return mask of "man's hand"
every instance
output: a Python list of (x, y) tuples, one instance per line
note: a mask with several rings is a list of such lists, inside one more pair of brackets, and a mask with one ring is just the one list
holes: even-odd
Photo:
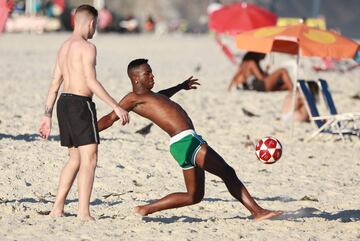
[(49, 136), (51, 131), (51, 117), (47, 116), (44, 116), (41, 120), (39, 130), (38, 130), (40, 137), (44, 139), (48, 139)]
[(114, 111), (119, 118), (119, 121), (120, 119), (122, 125), (124, 125), (128, 123), (129, 123), (129, 117), (128, 112), (121, 108), (122, 107), (116, 106), (114, 109)]
[(198, 81), (198, 79), (193, 79), (193, 76), (190, 77), (182, 83), (181, 84), (182, 88), (186, 90), (195, 89), (197, 89), (197, 85), (201, 85), (200, 84)]

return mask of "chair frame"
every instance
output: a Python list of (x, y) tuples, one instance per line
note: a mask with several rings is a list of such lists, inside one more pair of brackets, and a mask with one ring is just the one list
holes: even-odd
[[(333, 100), (326, 81), (322, 79), (316, 82), (318, 84), (325, 102), (330, 113), (330, 115), (320, 115), (316, 105), (314, 97), (310, 91), (307, 83), (308, 81), (302, 80), (298, 80), (298, 87), (301, 93), (305, 100), (306, 105), (311, 121), (314, 122), (318, 129), (313, 132), (307, 139), (308, 141), (312, 139), (321, 133), (325, 133), (338, 134), (344, 142), (345, 140), (345, 136), (349, 136), (354, 135), (360, 137), (360, 129), (356, 125), (355, 120), (360, 118), (360, 113), (350, 113), (338, 114)], [(349, 123), (353, 123), (353, 127), (348, 127)]]

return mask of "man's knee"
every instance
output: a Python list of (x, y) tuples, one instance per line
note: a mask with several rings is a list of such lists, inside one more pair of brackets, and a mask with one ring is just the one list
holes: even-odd
[(69, 160), (68, 162), (72, 164), (79, 164), (80, 162), (80, 154), (78, 149), (76, 148), (70, 148), (69, 151)]
[(88, 160), (90, 165), (94, 167), (96, 167), (97, 161), (97, 154), (95, 151), (93, 154), (92, 152), (89, 156), (89, 159)]
[(91, 152), (83, 153), (81, 156), (81, 165), (88, 165), (92, 168), (95, 168), (97, 163), (97, 152), (95, 151), (89, 151)]
[(189, 205), (190, 204), (196, 204), (201, 202), (204, 196), (204, 191), (196, 193), (189, 193), (188, 198)]
[(87, 159), (91, 160), (95, 159), (96, 161), (97, 155), (97, 145), (90, 144), (92, 145), (88, 145), (79, 147), (80, 153), (81, 160), (82, 159)]
[(69, 160), (68, 161), (69, 164), (75, 167), (79, 167), (81, 162), (80, 156), (70, 156)]

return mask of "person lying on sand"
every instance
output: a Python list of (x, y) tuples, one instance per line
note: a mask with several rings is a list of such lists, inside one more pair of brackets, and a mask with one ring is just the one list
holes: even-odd
[[(170, 152), (183, 170), (186, 188), (187, 192), (179, 192), (170, 194), (160, 199), (149, 204), (135, 207), (134, 211), (139, 214), (144, 216), (158, 211), (186, 206), (198, 203), (204, 198), (205, 170), (221, 178), (224, 182), (232, 196), (241, 202), (250, 212), (255, 220), (260, 220), (270, 218), (282, 214), (278, 211), (272, 211), (264, 209), (258, 205), (238, 178), (233, 168), (227, 164), (223, 158), (217, 153), (196, 133), (192, 121), (185, 111), (180, 105), (169, 99), (174, 94), (187, 86), (198, 84), (197, 79), (188, 78), (190, 85), (183, 84), (155, 93), (151, 91), (154, 85), (154, 76), (147, 59), (135, 59), (129, 63), (127, 72), (133, 87), (133, 91), (126, 95), (119, 103), (122, 108), (128, 111), (132, 111), (152, 121), (170, 135)], [(98, 122), (99, 131), (103, 131), (119, 119), (113, 111), (107, 115), (101, 118)]]

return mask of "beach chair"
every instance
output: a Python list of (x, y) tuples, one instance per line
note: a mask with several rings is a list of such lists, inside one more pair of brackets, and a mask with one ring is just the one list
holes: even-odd
[[(321, 133), (333, 134), (339, 135), (344, 142), (345, 140), (345, 136), (350, 138), (353, 135), (360, 137), (360, 131), (357, 127), (354, 122), (354, 116), (351, 114), (332, 114), (324, 116), (325, 115), (320, 115), (316, 105), (315, 99), (310, 90), (308, 86), (307, 81), (303, 80), (298, 80), (298, 86), (300, 91), (305, 101), (306, 106), (309, 113), (310, 119), (316, 126), (317, 128), (307, 139), (308, 141), (312, 139)], [(331, 97), (332, 105), (332, 111), (337, 111)], [(321, 90), (325, 89), (320, 86)], [(322, 93), (325, 99), (325, 95)], [(328, 103), (327, 101), (324, 102)], [(352, 125), (349, 124), (352, 123)]]
[[(356, 121), (360, 120), (360, 112), (343, 113), (339, 114), (336, 108), (335, 103), (332, 97), (327, 81), (323, 79), (319, 79), (318, 82), (321, 92), (330, 115), (337, 116), (346, 116), (351, 120), (348, 122), (353, 122), (353, 129), (358, 131), (359, 133), (359, 129)], [(341, 125), (340, 121), (338, 124)]]

